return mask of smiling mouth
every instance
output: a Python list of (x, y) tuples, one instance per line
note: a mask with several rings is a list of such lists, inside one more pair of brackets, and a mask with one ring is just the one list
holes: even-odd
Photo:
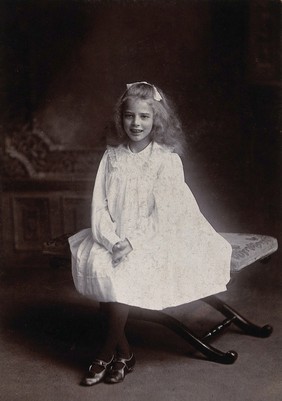
[(130, 131), (134, 134), (138, 134), (142, 132), (142, 130), (138, 129), (131, 129)]

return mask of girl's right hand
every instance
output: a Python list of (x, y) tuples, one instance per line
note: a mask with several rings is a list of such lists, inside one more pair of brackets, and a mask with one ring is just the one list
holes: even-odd
[(126, 238), (124, 241), (120, 241), (113, 246), (112, 253), (112, 258), (113, 266), (116, 267), (120, 262), (126, 258), (126, 257), (133, 249), (130, 243)]

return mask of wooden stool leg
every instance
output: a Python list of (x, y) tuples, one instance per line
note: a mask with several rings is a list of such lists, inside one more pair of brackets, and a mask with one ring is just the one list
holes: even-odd
[(239, 355), (234, 351), (229, 351), (225, 353), (205, 343), (200, 339), (186, 326), (182, 323), (176, 319), (164, 313), (159, 311), (147, 310), (135, 307), (130, 307), (130, 318), (147, 321), (155, 323), (160, 324), (168, 328), (187, 341), (187, 342), (204, 355), (210, 360), (216, 362), (224, 364), (233, 364)]
[(273, 329), (270, 325), (266, 325), (262, 327), (256, 325), (252, 323), (242, 316), (232, 308), (215, 296), (211, 296), (206, 298), (202, 299), (203, 301), (211, 306), (220, 312), (230, 320), (243, 331), (247, 334), (258, 337), (265, 338), (270, 336), (273, 330)]

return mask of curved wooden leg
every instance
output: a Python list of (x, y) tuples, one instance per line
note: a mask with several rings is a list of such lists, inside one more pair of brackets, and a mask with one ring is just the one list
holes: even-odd
[(211, 296), (201, 300), (203, 301), (211, 306), (220, 312), (229, 319), (232, 319), (232, 323), (233, 323), (243, 331), (247, 334), (258, 337), (265, 338), (270, 336), (273, 330), (272, 326), (268, 325), (261, 327), (254, 324), (242, 316), (232, 308), (219, 299), (215, 296)]
[(154, 323), (160, 324), (168, 328), (187, 341), (191, 345), (210, 360), (216, 362), (224, 364), (231, 364), (235, 362), (238, 356), (238, 354), (234, 351), (229, 351), (225, 353), (207, 344), (200, 339), (186, 326), (182, 323), (176, 319), (164, 313), (159, 311), (147, 310), (135, 307), (130, 307), (130, 317), (135, 319), (153, 322)]

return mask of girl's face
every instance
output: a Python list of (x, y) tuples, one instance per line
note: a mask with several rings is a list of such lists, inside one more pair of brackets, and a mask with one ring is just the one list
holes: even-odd
[(151, 133), (153, 125), (153, 109), (148, 104), (145, 100), (137, 99), (129, 99), (125, 104), (122, 116), (123, 126), (125, 132), (129, 138), (129, 143), (132, 150), (138, 152), (144, 149), (151, 141)]

